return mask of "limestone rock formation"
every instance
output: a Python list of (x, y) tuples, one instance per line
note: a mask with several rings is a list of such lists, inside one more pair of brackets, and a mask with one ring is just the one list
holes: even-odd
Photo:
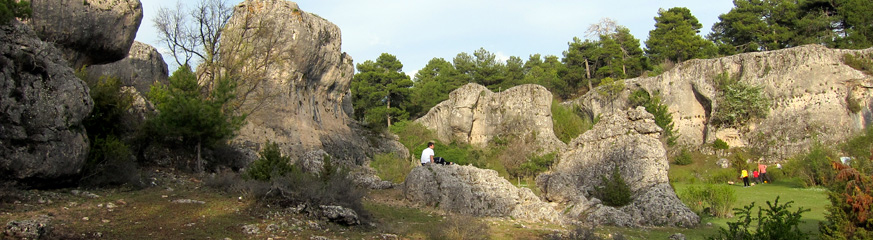
[(154, 108), (151, 103), (146, 98), (151, 86), (156, 83), (168, 84), (168, 67), (161, 54), (153, 47), (144, 43), (134, 41), (127, 56), (123, 59), (112, 63), (97, 65), (87, 66), (87, 76), (93, 80), (106, 76), (118, 77), (121, 82), (124, 90), (133, 94), (135, 98), (133, 105), (128, 114), (123, 117), (124, 126), (128, 132), (132, 132), (139, 128), (144, 122), (148, 114), (154, 112)]
[[(689, 210), (678, 198), (668, 182), (667, 173), (669, 167), (665, 150), (659, 139), (662, 130), (654, 123), (654, 116), (640, 107), (623, 112), (616, 112), (603, 116), (595, 126), (572, 141), (559, 155), (558, 163), (552, 170), (537, 177), (537, 183), (547, 200), (571, 205), (579, 211), (570, 211), (575, 214), (587, 211), (605, 213), (601, 215), (589, 215), (589, 219), (617, 225), (652, 225), (693, 226), (699, 222), (699, 217)], [(603, 185), (601, 176), (609, 176), (616, 167), (632, 192), (633, 201), (630, 205), (617, 209), (607, 209), (597, 201), (588, 201), (595, 197), (595, 187)], [(631, 222), (624, 221), (622, 215), (610, 214), (618, 210), (635, 221)], [(602, 219), (613, 215), (614, 219)]]
[(342, 51), (340, 29), (332, 23), (316, 15), (304, 12), (293, 2), (282, 0), (247, 0), (236, 6), (233, 14), (223, 34), (221, 51), (228, 66), (239, 66), (239, 68), (225, 68), (223, 72), (244, 77), (238, 92), (243, 101), (241, 111), (249, 113), (246, 125), (241, 128), (233, 144), (247, 151), (251, 160), (256, 159), (256, 153), (262, 144), (269, 140), (277, 143), (283, 153), (295, 160), (310, 152), (323, 150), (338, 164), (365, 166), (373, 154), (381, 152), (396, 152), (402, 157), (407, 157), (408, 153), (402, 145), (388, 136), (371, 133), (361, 127), (351, 118), (350, 84), (354, 71), (351, 57)]
[(562, 216), (549, 204), (542, 201), (528, 188), (518, 188), (498, 175), (496, 171), (488, 169), (481, 169), (471, 166), (449, 165), (429, 165), (414, 168), (407, 177), (403, 185), (405, 197), (412, 202), (430, 206), (437, 206), (443, 210), (452, 212), (477, 216), (508, 217), (530, 221), (542, 221), (558, 223), (564, 222)]
[(442, 142), (456, 141), (477, 146), (485, 146), (496, 137), (505, 137), (509, 135), (520, 136), (536, 136), (535, 142), (545, 150), (550, 151), (557, 150), (565, 146), (554, 134), (551, 114), (552, 94), (542, 86), (529, 84), (514, 87), (498, 93), (494, 93), (481, 85), (471, 83), (463, 86), (451, 92), (449, 99), (432, 108), (427, 114), (415, 121), (434, 131)]
[(97, 78), (104, 76), (113, 76), (119, 78), (123, 86), (133, 87), (136, 91), (142, 95), (147, 94), (154, 83), (159, 82), (167, 85), (169, 73), (167, 64), (160, 53), (154, 47), (144, 43), (134, 41), (126, 57), (118, 61), (106, 64), (87, 66), (88, 77)]
[(143, 10), (140, 0), (32, 0), (31, 5), (33, 12), (30, 23), (44, 41), (56, 43), (63, 52), (65, 57), (72, 67), (77, 69), (82, 66), (115, 62), (127, 56), (143, 17)]
[(0, 177), (31, 182), (52, 181), (73, 176), (79, 172), (85, 161), (88, 150), (88, 139), (81, 122), (89, 115), (93, 106), (87, 86), (75, 76), (73, 71), (61, 57), (61, 53), (52, 44), (41, 41), (30, 26), (15, 22), (6, 26), (0, 26)]
[[(720, 58), (691, 60), (679, 64), (673, 69), (655, 77), (644, 77), (626, 80), (627, 90), (614, 103), (606, 102), (593, 91), (577, 100), (580, 105), (596, 113), (602, 113), (621, 110), (626, 107), (627, 96), (633, 89), (642, 88), (650, 92), (660, 92), (672, 115), (674, 124), (679, 134), (679, 143), (687, 145), (699, 145), (712, 142), (718, 137), (733, 146), (748, 146), (765, 153), (765, 160), (777, 160), (789, 157), (808, 148), (815, 139), (825, 142), (837, 142), (858, 132), (873, 121), (873, 79), (841, 61), (846, 54), (870, 55), (873, 49), (858, 50), (830, 49), (817, 45), (808, 45), (799, 47), (774, 51), (741, 54)], [(718, 108), (714, 79), (720, 73), (728, 73), (742, 82), (761, 87), (765, 96), (773, 101), (767, 117), (740, 128), (719, 128), (709, 123), (712, 111)], [(849, 110), (847, 99), (855, 99), (862, 109), (855, 114)]]

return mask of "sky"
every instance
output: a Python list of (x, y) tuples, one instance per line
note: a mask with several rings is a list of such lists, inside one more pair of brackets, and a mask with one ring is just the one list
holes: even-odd
[[(660, 8), (687, 7), (703, 26), (700, 33), (703, 37), (710, 32), (719, 15), (726, 13), (734, 6), (731, 0), (574, 0), (546, 0), (540, 1), (506, 0), (297, 0), (298, 5), (302, 11), (316, 14), (336, 24), (342, 31), (342, 51), (347, 52), (354, 60), (355, 64), (378, 58), (383, 52), (397, 56), (404, 66), (403, 70), (412, 77), (433, 58), (442, 58), (450, 62), (458, 53), (465, 52), (471, 54), (480, 48), (484, 48), (503, 60), (515, 55), (526, 61), (531, 54), (555, 55), (560, 58), (574, 37), (585, 39), (585, 33), (589, 26), (598, 22), (603, 18), (613, 19), (617, 24), (628, 27), (643, 47), (649, 31), (654, 29), (654, 18)], [(135, 40), (157, 47), (162, 52), (172, 71), (175, 67), (170, 55), (165, 52), (166, 47), (160, 43), (152, 21), (160, 7), (175, 7), (177, 1), (192, 5), (196, 0), (141, 0), (144, 10), (144, 17)], [(241, 0), (226, 0), (236, 4)]]

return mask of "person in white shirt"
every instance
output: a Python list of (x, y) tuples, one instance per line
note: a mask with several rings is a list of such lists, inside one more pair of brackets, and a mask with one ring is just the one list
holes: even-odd
[(434, 149), (434, 144), (433, 142), (429, 142), (427, 146), (429, 146), (423, 150), (421, 156), (421, 163), (423, 167), (426, 163), (429, 163), (433, 162), (434, 154), (433, 147)]

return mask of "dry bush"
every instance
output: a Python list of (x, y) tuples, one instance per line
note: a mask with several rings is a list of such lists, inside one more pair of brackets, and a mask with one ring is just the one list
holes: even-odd
[(444, 221), (436, 226), (429, 228), (428, 237), (430, 239), (464, 240), (471, 240), (490, 239), (489, 233), (490, 227), (485, 223), (474, 217), (466, 215), (449, 215)]

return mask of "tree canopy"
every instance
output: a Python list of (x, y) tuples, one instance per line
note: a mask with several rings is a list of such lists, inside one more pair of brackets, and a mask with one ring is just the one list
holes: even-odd
[(391, 126), (392, 120), (404, 120), (408, 118), (409, 114), (406, 109), (410, 100), (413, 83), (408, 76), (402, 70), (403, 64), (393, 55), (384, 52), (376, 61), (368, 60), (356, 66), (358, 73), (354, 75), (351, 86), (354, 102), (353, 106), (356, 118), (372, 125), (378, 125)]
[(697, 18), (693, 16), (688, 8), (680, 7), (676, 7), (666, 10), (660, 9), (655, 19), (655, 28), (649, 32), (649, 37), (646, 41), (646, 52), (651, 60), (656, 63), (668, 60), (676, 63), (691, 59), (707, 57), (712, 55), (715, 49), (712, 43), (706, 40), (698, 34), (703, 25), (698, 22)]

